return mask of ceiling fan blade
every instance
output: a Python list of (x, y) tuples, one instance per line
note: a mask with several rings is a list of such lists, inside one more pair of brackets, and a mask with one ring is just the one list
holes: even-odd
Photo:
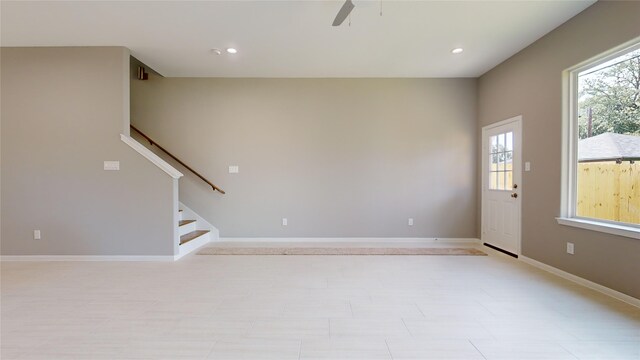
[(337, 26), (341, 25), (348, 16), (355, 6), (352, 2), (351, 0), (346, 0), (336, 16), (332, 24), (332, 26)]

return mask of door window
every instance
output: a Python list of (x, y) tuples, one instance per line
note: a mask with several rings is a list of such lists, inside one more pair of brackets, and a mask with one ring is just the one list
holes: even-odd
[(513, 132), (501, 133), (490, 137), (489, 157), (490, 157), (489, 181), (488, 182), (490, 190), (503, 190), (508, 191), (512, 190), (513, 178)]

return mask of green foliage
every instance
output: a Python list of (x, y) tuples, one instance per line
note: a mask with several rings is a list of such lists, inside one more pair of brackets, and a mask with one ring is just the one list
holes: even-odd
[(507, 151), (504, 145), (492, 145), (492, 150), (491, 159), (492, 163), (496, 164), (498, 163), (511, 162), (512, 160), (513, 153), (511, 150)]
[(579, 139), (588, 138), (588, 113), (590, 108), (592, 112), (592, 137), (607, 132), (623, 134), (629, 134), (640, 135), (640, 50), (628, 54), (616, 60), (614, 64), (589, 74), (579, 76), (579, 102), (578, 106), (579, 118)]

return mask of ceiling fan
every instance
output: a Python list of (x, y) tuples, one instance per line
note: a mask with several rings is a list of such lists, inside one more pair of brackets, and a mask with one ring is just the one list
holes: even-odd
[(353, 0), (346, 0), (338, 12), (332, 24), (332, 26), (340, 26), (349, 15), (355, 6), (352, 1)]
[[(339, 26), (349, 17), (351, 12), (356, 6), (361, 7), (359, 6), (367, 7), (376, 2), (372, 0), (346, 0), (338, 12), (332, 24), (333, 27)], [(384, 0), (379, 0), (380, 7), (380, 11), (379, 13), (382, 17), (382, 1)], [(350, 20), (348, 25), (351, 25)]]

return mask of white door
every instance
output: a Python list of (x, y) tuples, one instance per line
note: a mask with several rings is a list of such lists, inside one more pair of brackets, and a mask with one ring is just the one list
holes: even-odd
[(516, 256), (520, 254), (521, 192), (522, 187), (521, 176), (521, 129), (522, 118), (519, 116), (482, 128), (482, 135), (482, 240), (485, 244)]

